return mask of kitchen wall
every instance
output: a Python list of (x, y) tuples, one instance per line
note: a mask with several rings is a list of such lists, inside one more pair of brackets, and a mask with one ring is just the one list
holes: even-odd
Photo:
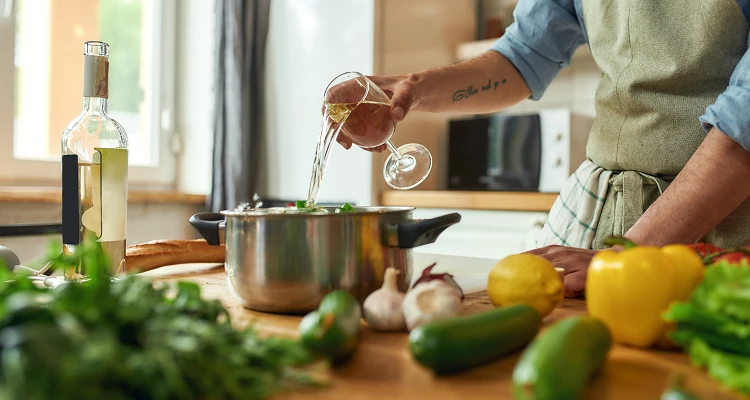
[[(321, 109), (324, 89), (335, 76), (347, 71), (357, 71), (367, 75), (373, 73), (374, 0), (273, 0), (271, 4), (271, 17), (267, 48), (265, 111), (266, 142), (263, 162), (266, 179), (264, 183), (266, 197), (287, 200), (304, 199), (307, 195), (318, 136), (321, 125)], [(335, 143), (318, 199), (322, 202), (352, 201), (360, 204), (369, 204), (371, 200), (371, 154), (356, 148), (346, 151)]]
[[(460, 44), (474, 40), (476, 33), (476, 11), (474, 1), (438, 0), (381, 0), (377, 3), (379, 7), (376, 74), (383, 75), (399, 75), (451, 64), (456, 61), (456, 50)], [(418, 143), (428, 147), (433, 157), (433, 166), (430, 174), (424, 182), (414, 190), (442, 189), (441, 184), (447, 175), (447, 138), (446, 131), (450, 114), (412, 112), (398, 125), (392, 139), (395, 146), (411, 143)], [(375, 156), (373, 163), (373, 172), (372, 182), (377, 194), (385, 190), (391, 190), (384, 181), (381, 170), (388, 154), (384, 152)]]

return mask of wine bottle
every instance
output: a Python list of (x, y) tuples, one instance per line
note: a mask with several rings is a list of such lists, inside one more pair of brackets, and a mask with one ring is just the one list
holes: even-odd
[[(107, 114), (108, 100), (109, 45), (103, 42), (89, 41), (84, 43), (83, 88), (83, 108), (81, 113), (67, 125), (62, 136), (62, 205), (63, 247), (64, 253), (72, 253), (84, 238), (94, 236), (101, 244), (110, 261), (109, 271), (103, 271), (113, 276), (120, 275), (126, 271), (125, 261), (127, 208), (128, 141), (126, 132), (121, 125)], [(76, 279), (86, 275), (86, 271), (78, 270), (65, 272), (66, 279)]]

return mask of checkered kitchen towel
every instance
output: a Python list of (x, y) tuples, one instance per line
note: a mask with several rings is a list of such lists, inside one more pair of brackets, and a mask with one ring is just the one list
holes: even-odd
[(608, 247), (604, 242), (610, 235), (623, 236), (633, 226), (643, 213), (668, 187), (670, 181), (638, 171), (613, 171), (602, 168), (586, 160), (568, 180), (560, 195), (553, 205), (546, 223), (537, 242), (538, 247), (554, 244), (597, 250)]
[(613, 172), (600, 167), (586, 159), (568, 180), (562, 190), (560, 195), (553, 204), (548, 218), (537, 241), (537, 246), (541, 247), (554, 244), (582, 248), (592, 249), (596, 234), (597, 227), (599, 223)]

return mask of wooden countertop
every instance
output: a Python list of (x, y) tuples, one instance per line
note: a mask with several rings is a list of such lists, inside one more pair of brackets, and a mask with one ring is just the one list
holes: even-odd
[[(61, 202), (61, 189), (56, 187), (18, 186), (0, 186), (0, 203), (35, 203), (58, 204)], [(129, 191), (127, 200), (131, 203), (163, 203), (186, 204), (205, 204), (206, 196), (202, 195), (182, 193), (171, 191)]]
[[(511, 399), (511, 374), (520, 353), (453, 376), (435, 377), (412, 359), (407, 346), (407, 333), (376, 333), (363, 326), (360, 345), (354, 357), (346, 364), (333, 370), (333, 387), (285, 394), (275, 397), (279, 399), (408, 399), (427, 398), (431, 400), (466, 399)], [(703, 371), (691, 366), (686, 356), (678, 352), (649, 351), (614, 345), (602, 374), (593, 380), (585, 392), (584, 399), (608, 400), (658, 399), (668, 385), (671, 375), (677, 372), (687, 374), (686, 386), (705, 400), (738, 399), (744, 398), (722, 388)], [(300, 317), (261, 313), (244, 309), (228, 290), (222, 265), (196, 264), (168, 267), (142, 274), (165, 281), (188, 280), (200, 283), (205, 298), (219, 299), (228, 309), (235, 324), (242, 327), (252, 322), (261, 333), (295, 337)], [(544, 320), (546, 326), (561, 319), (586, 313), (584, 300), (567, 300)], [(465, 313), (478, 312), (492, 307), (484, 292), (468, 295), (464, 304)]]
[(438, 208), (463, 209), (521, 211), (548, 212), (559, 194), (553, 193), (522, 192), (448, 191), (436, 191), (418, 190), (400, 191), (391, 190), (381, 193), (381, 204), (385, 206), (409, 206), (421, 208)]

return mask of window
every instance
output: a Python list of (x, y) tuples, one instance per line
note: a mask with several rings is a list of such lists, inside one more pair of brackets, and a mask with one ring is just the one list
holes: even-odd
[(82, 104), (83, 42), (90, 40), (100, 40), (110, 44), (109, 114), (125, 128), (129, 141), (130, 183), (135, 184), (172, 184), (175, 178), (174, 156), (172, 149), (174, 90), (175, 4), (173, 0), (6, 0), (6, 17), (0, 16), (0, 182), (21, 184), (37, 182), (58, 184), (60, 177), (60, 139), (65, 126), (80, 113)]

